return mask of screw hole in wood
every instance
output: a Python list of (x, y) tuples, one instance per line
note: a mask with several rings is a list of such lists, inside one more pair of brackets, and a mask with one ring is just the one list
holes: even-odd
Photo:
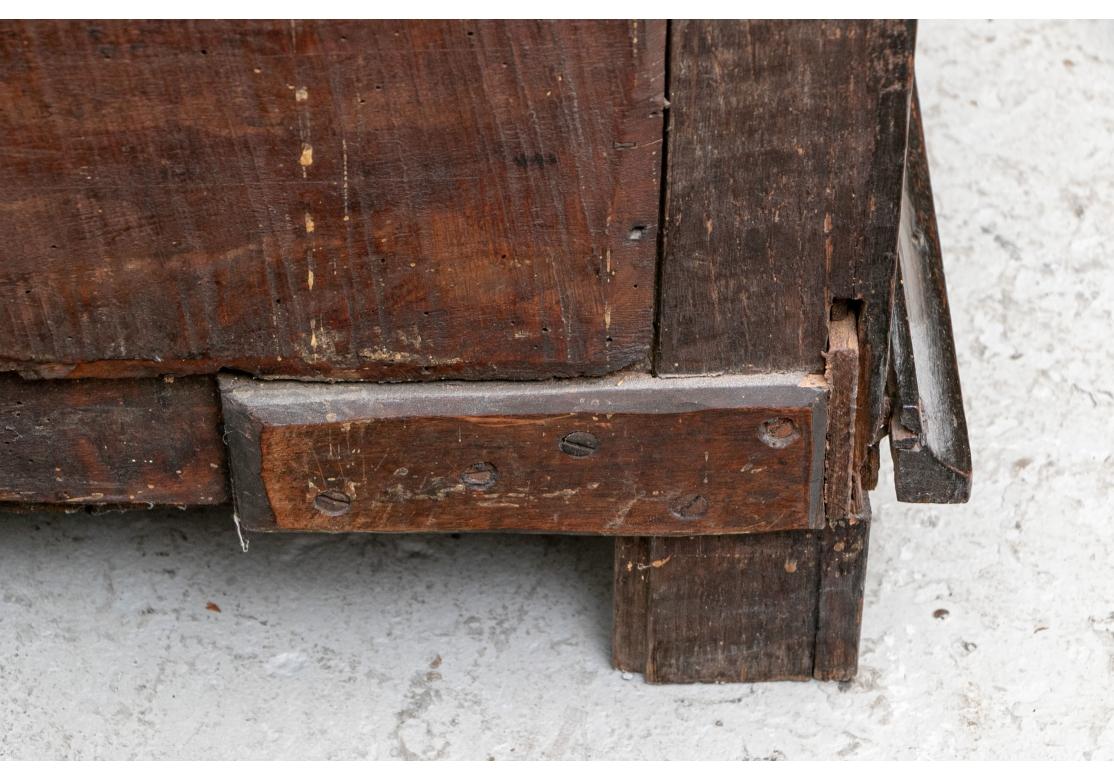
[(768, 446), (775, 449), (784, 449), (800, 439), (800, 432), (796, 423), (791, 419), (784, 417), (776, 417), (764, 421), (759, 427), (759, 439)]
[(496, 468), (493, 464), (486, 462), (473, 464), (473, 465), (464, 470), (461, 476), (461, 480), (464, 485), (470, 489), (475, 490), (485, 490), (495, 485), (498, 477)]

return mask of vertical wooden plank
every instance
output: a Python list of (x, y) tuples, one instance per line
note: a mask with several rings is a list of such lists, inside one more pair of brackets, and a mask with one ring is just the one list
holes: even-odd
[(972, 465), (956, 355), (919, 106), (914, 97), (898, 249), (900, 268), (898, 291), (895, 296), (892, 334), (894, 407), (890, 440), (898, 501), (910, 502), (963, 503), (969, 499), (972, 480)]
[(823, 370), (829, 305), (839, 298), (862, 303), (860, 327), (869, 380), (867, 434), (872, 443), (881, 437), (888, 334), (915, 32), (913, 21), (761, 22), (674, 22), (671, 28), (667, 178), (656, 371), (662, 374)]
[(650, 537), (620, 537), (615, 539), (614, 570), (612, 660), (615, 667), (624, 671), (642, 671), (646, 656), (647, 628), (647, 611), (649, 604), (649, 594), (648, 590), (650, 566)]
[[(626, 646), (616, 657), (658, 682), (839, 678), (854, 668), (867, 524), (848, 520), (858, 484), (872, 482), (871, 464), (882, 429), (889, 321), (915, 26), (912, 21), (752, 22), (674, 22), (670, 31), (666, 173), (655, 372), (663, 375), (824, 369), (832, 304), (842, 300), (857, 319), (834, 334), (835, 371), (851, 371), (853, 386), (843, 387), (845, 410), (829, 427), (829, 445), (840, 464), (838, 482), (827, 489), (836, 525), (819, 532), (658, 540), (616, 546), (623, 555), (641, 554), (648, 573), (641, 589), (626, 588), (642, 605), (616, 609), (616, 640), (641, 642), (641, 652)], [(621, 624), (645, 619), (645, 629)]]
[(853, 678), (857, 671), (859, 644), (870, 525), (870, 507), (867, 495), (862, 493), (855, 510), (831, 521), (829, 531), (819, 534), (818, 553), (820, 558), (815, 655), (813, 674), (817, 679), (844, 681)]
[(816, 630), (815, 592), (817, 588), (818, 562), (814, 533), (776, 533), (753, 537), (749, 542), (738, 537), (655, 538), (650, 541), (649, 588), (653, 598), (647, 615), (646, 680), (650, 682), (725, 682), (809, 678), (813, 669), (813, 647)]
[(824, 491), (825, 512), (827, 519), (842, 518), (852, 511), (852, 501), (859, 485), (859, 466), (864, 455), (861, 449), (862, 442), (856, 438), (856, 416), (860, 413), (859, 392), (860, 352), (858, 348), (857, 318), (844, 302), (832, 306), (826, 362), (825, 376), (829, 390), (829, 412)]
[(825, 502), (827, 529), (818, 535), (819, 583), (815, 652), (813, 673), (816, 678), (826, 680), (847, 680), (854, 676), (857, 666), (870, 518), (869, 502), (861, 487), (860, 466), (865, 453), (856, 435), (856, 419), (866, 411), (859, 392), (863, 364), (858, 342), (857, 318), (853, 309), (841, 303), (833, 305), (826, 356), (826, 375), (832, 412), (829, 421), (828, 447), (825, 469)]

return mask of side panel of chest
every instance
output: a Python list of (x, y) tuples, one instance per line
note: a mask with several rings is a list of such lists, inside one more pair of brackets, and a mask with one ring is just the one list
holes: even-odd
[(645, 362), (650, 347), (661, 154), (665, 23), (531, 22), (198, 22), (0, 23), (0, 163), (5, 173), (0, 255), (0, 367), (42, 377), (121, 377), (236, 369), (258, 374), (357, 379), (524, 378), (601, 374)]

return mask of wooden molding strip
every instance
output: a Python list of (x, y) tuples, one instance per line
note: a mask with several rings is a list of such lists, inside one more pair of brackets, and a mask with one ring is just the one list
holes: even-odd
[(890, 426), (890, 441), (895, 470), (896, 493), (899, 501), (921, 503), (965, 503), (970, 495), (972, 471), (970, 450), (926, 154), (919, 105), (914, 98), (898, 245), (899, 273), (891, 333), (894, 406)]
[(241, 527), (248, 531), (395, 532), (507, 531), (617, 535), (664, 535), (739, 534), (821, 527), (827, 385), (821, 376), (799, 374), (660, 379), (638, 374), (603, 379), (534, 383), (438, 383), (415, 386), (268, 382), (223, 375), (220, 382), (235, 501)]

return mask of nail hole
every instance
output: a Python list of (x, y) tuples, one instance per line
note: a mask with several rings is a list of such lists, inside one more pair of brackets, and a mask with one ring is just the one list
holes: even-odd
[(766, 445), (776, 449), (782, 449), (788, 447), (800, 438), (799, 428), (793, 420), (785, 417), (778, 417), (766, 420), (759, 427), (759, 437)]
[(679, 498), (670, 505), (670, 512), (677, 518), (683, 520), (695, 520), (705, 515), (708, 510), (709, 506), (707, 499), (701, 495), (691, 494)]
[(478, 490), (485, 490), (493, 486), (497, 480), (497, 470), (494, 465), (488, 462), (480, 462), (468, 467), (461, 475), (461, 480), (469, 489)]

